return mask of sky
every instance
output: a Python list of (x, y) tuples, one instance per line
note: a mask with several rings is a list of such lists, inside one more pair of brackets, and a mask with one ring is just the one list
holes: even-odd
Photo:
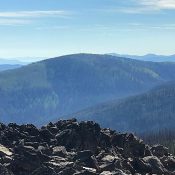
[(0, 0), (0, 58), (11, 58), (28, 59), (31, 57), (52, 57), (69, 54), (78, 53), (108, 53), (131, 54), (143, 55), (149, 53), (168, 55), (175, 54), (174, 45), (175, 47), (175, 0)]

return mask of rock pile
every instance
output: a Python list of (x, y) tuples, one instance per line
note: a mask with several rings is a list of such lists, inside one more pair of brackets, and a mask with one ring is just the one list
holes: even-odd
[(33, 125), (24, 125), (10, 124), (7, 126), (3, 124), (0, 124), (0, 175), (116, 175), (139, 174), (143, 175), (146, 174), (160, 174), (171, 175), (175, 174), (175, 158), (169, 154), (167, 149), (164, 147), (159, 145), (152, 147), (146, 145), (139, 139), (132, 134), (121, 134), (109, 129), (101, 129), (99, 125), (90, 121), (78, 123), (75, 118), (70, 120), (62, 120), (55, 123), (51, 123), (38, 129)]

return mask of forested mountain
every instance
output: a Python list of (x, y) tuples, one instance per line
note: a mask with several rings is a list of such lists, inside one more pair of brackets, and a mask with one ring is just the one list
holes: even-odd
[[(0, 74), (0, 120), (4, 122), (17, 122), (19, 123), (30, 122), (39, 124), (48, 120), (64, 115), (70, 114), (82, 109), (104, 102), (140, 93), (166, 81), (175, 80), (175, 63), (161, 63), (145, 62), (139, 61), (107, 55), (79, 54), (71, 55), (54, 58), (24, 66), (18, 69), (2, 72)], [(103, 115), (110, 119), (109, 115), (111, 118), (112, 123), (113, 114)], [(130, 110), (129, 106), (124, 110)], [(135, 112), (133, 115), (138, 116)], [(126, 125), (125, 129), (129, 129)], [(120, 115), (120, 110), (117, 114)], [(133, 112), (129, 112), (130, 115)]]
[(80, 119), (80, 120), (91, 119), (101, 123), (102, 125), (113, 128), (120, 131), (132, 131), (141, 134), (145, 133), (156, 132), (162, 129), (173, 129), (175, 121), (175, 83), (168, 83), (158, 87), (143, 94), (134, 96), (121, 100), (112, 101), (101, 105), (81, 111), (72, 115)]

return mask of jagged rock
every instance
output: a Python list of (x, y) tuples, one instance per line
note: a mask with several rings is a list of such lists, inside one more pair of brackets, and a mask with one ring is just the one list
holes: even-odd
[(4, 166), (1, 164), (0, 165), (0, 175), (15, 175), (13, 173)]
[(99, 125), (91, 121), (78, 123), (76, 119), (72, 119), (68, 120), (62, 120), (55, 123), (50, 123), (38, 130), (34, 125), (29, 124), (20, 126), (13, 123), (6, 125), (0, 123), (0, 175), (126, 175), (133, 174), (137, 175), (141, 174), (146, 175), (146, 173), (151, 174), (164, 174), (171, 175), (175, 174), (175, 158), (169, 154), (167, 149), (164, 147), (159, 145), (151, 147), (144, 144), (142, 140), (139, 139), (132, 134), (124, 134), (118, 133), (109, 129), (101, 129)]
[(11, 170), (15, 173), (13, 174), (18, 174), (20, 169), (20, 174), (28, 174), (41, 166), (41, 162), (42, 162), (37, 154), (33, 148), (34, 147), (19, 147), (15, 148), (15, 154), (13, 162), (11, 164)]
[(53, 150), (52, 154), (56, 156), (59, 156), (66, 157), (68, 153), (67, 152), (65, 147), (63, 146), (57, 146), (52, 148)]
[(72, 174), (75, 175), (99, 175), (97, 173), (93, 172), (90, 170), (83, 170), (83, 171)]
[(3, 131), (6, 127), (6, 125), (2, 123), (0, 123), (0, 131)]
[(153, 155), (159, 157), (168, 156), (168, 148), (165, 147), (161, 145), (154, 145), (151, 149)]
[(58, 172), (58, 175), (71, 175), (75, 173), (76, 172), (73, 168), (69, 167), (67, 167), (62, 170), (63, 171)]
[(165, 168), (171, 172), (174, 172), (175, 175), (175, 158), (171, 156), (167, 157), (165, 156), (160, 159), (163, 164)]
[(78, 152), (76, 156), (75, 155), (75, 160), (79, 162), (84, 166), (92, 168), (94, 168), (98, 169), (98, 164), (96, 159), (95, 156), (94, 157), (92, 151), (88, 150), (84, 150), (86, 151), (82, 151)]
[(37, 169), (34, 171), (33, 171), (31, 175), (58, 175), (56, 173), (52, 168), (44, 166), (43, 164), (42, 166)]
[(148, 164), (151, 168), (151, 172), (149, 173), (158, 174), (168, 174), (168, 172), (165, 168), (161, 162), (157, 157), (153, 156), (147, 156), (149, 157), (145, 157), (144, 156), (143, 161)]
[(133, 162), (132, 163), (135, 170), (140, 173), (149, 173), (153, 170), (152, 169), (150, 164), (145, 162), (140, 158), (135, 158)]
[(112, 172), (110, 171), (104, 171), (101, 173), (99, 174), (102, 175), (127, 175), (127, 174), (120, 170), (116, 170)]
[(109, 155), (107, 155), (101, 159), (103, 162), (111, 163), (115, 161), (115, 160), (119, 158), (117, 157), (116, 157)]
[(40, 130), (40, 134), (42, 138), (44, 141), (48, 142), (55, 137), (47, 128), (43, 128)]
[(112, 161), (112, 163), (107, 163), (103, 164), (99, 167), (101, 171), (113, 171), (115, 169), (115, 165)]
[(0, 144), (0, 157), (7, 156), (11, 156), (13, 153), (7, 148)]
[(42, 153), (40, 154), (51, 155), (52, 151), (50, 147), (47, 145), (43, 145), (45, 146), (41, 145), (37, 147), (39, 148), (37, 150), (40, 152)]
[(68, 170), (72, 169), (73, 171), (73, 168), (74, 162), (68, 162), (67, 160), (63, 160), (63, 159), (58, 161), (58, 158), (57, 160), (55, 159), (53, 160), (52, 160), (46, 164), (48, 165), (46, 166), (50, 167), (56, 171), (54, 172), (62, 172), (60, 171), (64, 172), (65, 170), (66, 169), (70, 169)]

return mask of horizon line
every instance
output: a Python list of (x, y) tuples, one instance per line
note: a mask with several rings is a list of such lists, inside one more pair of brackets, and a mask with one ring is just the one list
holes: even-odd
[[(151, 55), (156, 56), (175, 56), (175, 52), (174, 54), (167, 54), (153, 53), (149, 53), (149, 52), (145, 54), (129, 53), (124, 53), (112, 52), (100, 53), (84, 52), (79, 52), (75, 53), (60, 54), (53, 56), (14, 56), (16, 57), (7, 56), (9, 57), (5, 56), (0, 56), (0, 60), (10, 60), (8, 61), (13, 60), (23, 62), (28, 62), (30, 61), (26, 59), (36, 59), (40, 60), (45, 59), (59, 57), (69, 55), (84, 54), (90, 54), (105, 55), (110, 55), (115, 54), (119, 56), (141, 56), (139, 57)], [(26, 60), (21, 60), (19, 59), (24, 59)]]

